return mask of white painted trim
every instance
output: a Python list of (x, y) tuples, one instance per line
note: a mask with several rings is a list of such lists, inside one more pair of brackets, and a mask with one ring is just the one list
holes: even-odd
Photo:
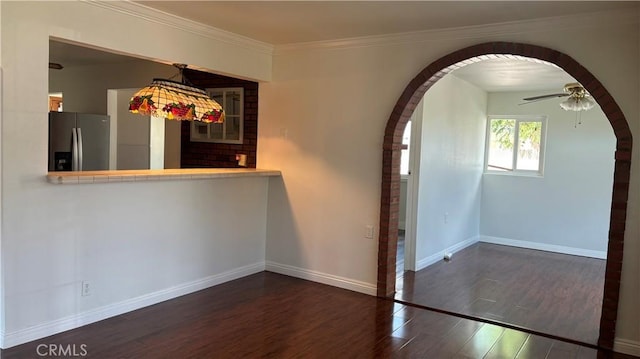
[(620, 353), (636, 356), (640, 356), (640, 342), (626, 339), (616, 338), (614, 341), (614, 351)]
[(377, 295), (377, 288), (375, 284), (368, 283), (334, 275), (298, 267), (267, 261), (266, 264), (266, 270), (277, 273), (329, 285), (373, 296)]
[(274, 51), (274, 46), (270, 44), (237, 34), (187, 19), (146, 6), (138, 3), (127, 1), (93, 1), (83, 0), (85, 3), (97, 6), (113, 11), (138, 18), (143, 20), (157, 23), (202, 36), (215, 40), (242, 47), (249, 50), (255, 51), (260, 53), (272, 55)]
[(407, 199), (405, 219), (406, 219), (405, 233), (404, 262), (404, 270), (416, 271), (416, 238), (418, 219), (417, 215), (418, 211), (420, 179), (420, 171), (422, 130), (424, 99), (421, 99), (414, 111), (411, 117), (411, 134), (410, 143), (411, 149), (409, 153), (409, 169), (412, 175), (408, 175), (406, 194)]
[(537, 32), (543, 29), (553, 28), (559, 31), (572, 28), (588, 28), (594, 26), (601, 26), (608, 23), (615, 24), (633, 24), (638, 23), (637, 13), (626, 9), (544, 18), (482, 25), (399, 33), (310, 42), (276, 45), (275, 50), (276, 55), (280, 52), (314, 49), (349, 48), (380, 46), (387, 46), (397, 44), (436, 41), (447, 41), (459, 39), (495, 38), (502, 36), (511, 36), (515, 34)]
[(474, 236), (465, 240), (436, 253), (432, 255), (422, 259), (417, 262), (416, 267), (416, 271), (418, 271), (438, 262), (438, 261), (443, 260), (445, 253), (450, 253), (454, 254), (465, 248), (466, 248), (478, 242), (479, 240), (478, 236)]
[(265, 267), (265, 262), (258, 262), (221, 273), (147, 294), (66, 317), (13, 332), (3, 334), (0, 338), (1, 348), (5, 349), (65, 331), (73, 329), (155, 304), (204, 289), (233, 280), (264, 271)]
[(480, 235), (480, 242), (511, 246), (530, 249), (552, 252), (564, 254), (603, 259), (607, 259), (607, 255), (606, 251), (598, 251), (572, 247), (555, 245), (551, 244), (518, 240), (498, 237)]

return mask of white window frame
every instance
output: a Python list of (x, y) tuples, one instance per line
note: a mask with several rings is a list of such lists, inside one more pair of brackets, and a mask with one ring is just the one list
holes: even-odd
[[(484, 169), (484, 174), (493, 174), (519, 176), (535, 176), (542, 177), (544, 173), (544, 164), (546, 141), (547, 115), (489, 115), (487, 119), (485, 138)], [(506, 170), (502, 171), (498, 170), (493, 170), (489, 168), (488, 164), (490, 141), (491, 121), (494, 119), (511, 119), (516, 121), (516, 130), (514, 134), (514, 145), (512, 157), (512, 170)], [(517, 169), (517, 144), (519, 144), (519, 122), (541, 122), (541, 128), (539, 162), (538, 170), (527, 170)]]
[[(240, 87), (236, 87), (232, 88), (207, 88), (208, 96), (214, 96), (211, 94), (222, 92), (223, 98), (223, 111), (225, 106), (227, 93), (232, 92), (240, 92), (239, 115), (230, 115), (225, 112), (225, 117), (227, 118), (222, 124), (222, 134), (223, 138), (212, 138), (212, 126), (220, 124), (205, 123), (200, 121), (191, 121), (190, 132), (190, 141), (195, 142), (224, 143), (225, 144), (243, 144), (244, 130), (244, 88)], [(235, 117), (239, 118), (239, 139), (226, 139), (227, 132), (226, 127), (228, 118)], [(203, 127), (207, 127), (206, 133), (202, 134), (198, 131), (198, 127)]]
[[(411, 119), (410, 119), (407, 124), (403, 133), (403, 142), (402, 147), (407, 146), (406, 150), (405, 148), (401, 149), (401, 170), (400, 174), (402, 179), (406, 179), (411, 173), (411, 165), (410, 161), (411, 155), (411, 140), (412, 132), (411, 134), (413, 123)], [(403, 174), (403, 162), (408, 167), (406, 168), (407, 172)], [(408, 136), (409, 134), (408, 143), (405, 143), (405, 135), (407, 135), (407, 131), (409, 131)]]

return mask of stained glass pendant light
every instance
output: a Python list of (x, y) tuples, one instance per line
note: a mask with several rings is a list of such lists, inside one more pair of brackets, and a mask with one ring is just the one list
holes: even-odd
[(154, 79), (150, 85), (141, 89), (134, 94), (129, 103), (129, 111), (135, 113), (147, 116), (162, 117), (171, 120), (201, 121), (208, 123), (222, 123), (224, 120), (224, 112), (221, 105), (209, 97), (207, 93), (203, 90), (188, 84), (183, 72), (187, 65), (181, 64), (174, 64), (179, 70), (182, 77), (182, 82), (178, 82), (167, 79)]

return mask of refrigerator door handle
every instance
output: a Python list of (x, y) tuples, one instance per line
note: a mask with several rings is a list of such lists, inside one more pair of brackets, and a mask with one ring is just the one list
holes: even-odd
[(78, 142), (77, 140), (78, 146), (78, 169), (79, 171), (83, 171), (83, 141), (81, 128), (76, 128), (77, 132)]
[(77, 171), (78, 169), (78, 138), (76, 130), (76, 128), (72, 128), (72, 171)]

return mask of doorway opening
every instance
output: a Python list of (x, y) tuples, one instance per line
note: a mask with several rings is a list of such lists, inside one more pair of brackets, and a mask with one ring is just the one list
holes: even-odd
[(537, 59), (556, 64), (581, 83), (597, 102), (609, 121), (617, 140), (616, 147), (606, 269), (598, 343), (601, 347), (612, 348), (615, 335), (615, 324), (617, 313), (624, 238), (624, 232), (630, 172), (632, 138), (627, 121), (613, 98), (597, 79), (576, 61), (567, 55), (554, 50), (533, 45), (498, 42), (492, 42), (469, 47), (450, 54), (434, 62), (428, 66), (409, 83), (395, 106), (386, 128), (383, 146), (383, 163), (381, 201), (378, 278), (378, 296), (393, 297), (396, 287), (396, 260), (399, 223), (400, 169), (403, 132), (407, 123), (426, 91), (434, 84), (450, 72), (465, 65), (491, 58), (520, 56)]

